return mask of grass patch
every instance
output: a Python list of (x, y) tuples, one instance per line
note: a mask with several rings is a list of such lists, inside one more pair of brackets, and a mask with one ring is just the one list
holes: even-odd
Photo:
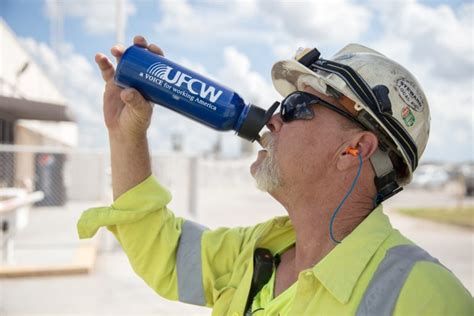
[(474, 207), (465, 207), (461, 208), (409, 208), (399, 209), (400, 213), (411, 216), (415, 217), (422, 218), (445, 223), (458, 225), (471, 228), (474, 228)]

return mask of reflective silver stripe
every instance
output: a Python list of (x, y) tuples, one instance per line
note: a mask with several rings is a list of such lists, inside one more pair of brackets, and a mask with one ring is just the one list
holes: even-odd
[(415, 264), (420, 261), (427, 261), (440, 264), (438, 260), (432, 257), (425, 251), (419, 247), (414, 245), (400, 245), (389, 249), (385, 257), (379, 265), (358, 307), (357, 316), (374, 315), (380, 316), (387, 315), (392, 315), (394, 309), (399, 295), (410, 272)]
[(179, 301), (196, 305), (205, 306), (206, 304), (202, 281), (201, 245), (201, 237), (203, 233), (207, 228), (197, 223), (186, 220), (183, 224), (176, 259), (176, 263), (178, 282), (178, 287)]

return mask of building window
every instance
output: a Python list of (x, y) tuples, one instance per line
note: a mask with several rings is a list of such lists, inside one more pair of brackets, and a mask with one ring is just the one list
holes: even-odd
[[(0, 151), (0, 187), (9, 187), (13, 186), (14, 178), (14, 153), (6, 151)], [(14, 138), (14, 122), (5, 120), (0, 118), (0, 144), (13, 144)]]
[(13, 134), (13, 128), (14, 124), (10, 121), (4, 120), (0, 118), (0, 144), (12, 144), (14, 139)]

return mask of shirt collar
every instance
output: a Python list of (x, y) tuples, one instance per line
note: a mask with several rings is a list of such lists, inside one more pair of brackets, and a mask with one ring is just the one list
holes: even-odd
[(327, 255), (316, 265), (312, 269), (313, 273), (319, 280), (327, 290), (343, 304), (347, 303), (360, 276), (377, 250), (393, 229), (388, 218), (383, 212), (381, 205), (374, 209), (364, 221)]

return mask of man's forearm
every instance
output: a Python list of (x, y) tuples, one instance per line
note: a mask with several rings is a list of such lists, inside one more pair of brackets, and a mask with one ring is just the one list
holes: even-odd
[(113, 194), (114, 201), (121, 195), (143, 181), (149, 176), (151, 175), (151, 165), (147, 139), (146, 136), (138, 140), (133, 141), (125, 139), (109, 134), (111, 155), (112, 180)]

